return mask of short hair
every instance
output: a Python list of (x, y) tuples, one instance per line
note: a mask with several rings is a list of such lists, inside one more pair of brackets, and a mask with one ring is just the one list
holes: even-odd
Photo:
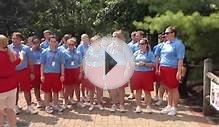
[(143, 37), (144, 36), (144, 32), (140, 30), (136, 32), (138, 33)]
[(67, 44), (72, 43), (76, 45), (77, 43), (77, 39), (74, 37), (71, 38), (67, 40)]
[(48, 33), (52, 34), (53, 33), (49, 30), (45, 30), (44, 29), (43, 34)]
[(137, 32), (136, 31), (132, 31), (134, 32), (131, 32), (131, 36), (135, 36)]
[(176, 26), (170, 26), (165, 29), (168, 29), (170, 30), (170, 32), (174, 33), (175, 38), (177, 34), (177, 30)]
[(53, 35), (52, 34), (49, 38), (49, 42), (50, 40), (51, 39), (53, 38), (57, 40), (57, 37)]
[(82, 34), (81, 37), (81, 39), (86, 37), (89, 38), (88, 34)]
[(100, 35), (96, 35), (94, 36), (90, 39), (91, 41), (95, 41), (101, 38), (101, 36)]
[(11, 35), (14, 36), (15, 36), (21, 40), (25, 40), (24, 39), (23, 35), (19, 32), (15, 32)]

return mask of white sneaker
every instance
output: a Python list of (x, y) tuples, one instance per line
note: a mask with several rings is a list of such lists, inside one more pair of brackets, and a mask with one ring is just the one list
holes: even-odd
[(136, 113), (140, 113), (141, 111), (141, 107), (139, 106), (137, 106), (134, 112)]
[(116, 110), (116, 105), (114, 103), (110, 109), (110, 112), (115, 112)]
[(70, 104), (74, 105), (78, 103), (74, 100), (72, 99), (69, 100)]
[(37, 106), (35, 107), (40, 108), (44, 107), (44, 105), (43, 101), (37, 101)]
[(63, 107), (62, 107), (59, 105), (55, 105), (54, 104), (53, 109), (59, 112), (63, 112), (64, 111)]
[(151, 114), (152, 112), (151, 106), (147, 106), (146, 109), (146, 113), (147, 113)]
[(155, 101), (159, 101), (159, 100), (158, 96), (155, 96), (153, 100)]
[(161, 114), (167, 114), (171, 109), (171, 107), (169, 106), (164, 107), (161, 111)]
[(126, 112), (125, 111), (125, 109), (124, 105), (120, 105), (120, 107), (119, 111), (122, 113)]
[(90, 105), (89, 109), (87, 110), (92, 111), (94, 109), (94, 105)]
[(39, 112), (34, 108), (36, 107), (34, 107), (31, 105), (27, 107), (26, 112), (30, 114), (37, 114)]
[(15, 114), (18, 115), (21, 111), (22, 107), (21, 109), (17, 104), (15, 107)]
[(169, 116), (175, 116), (177, 114), (177, 110), (175, 108), (171, 108), (171, 110), (166, 114)]
[(156, 103), (155, 101), (155, 106), (160, 106), (163, 102), (164, 101), (159, 99)]
[(102, 105), (100, 104), (99, 103), (96, 107), (100, 110), (103, 110), (104, 109)]
[(81, 101), (84, 102), (89, 102), (89, 98), (85, 97), (81, 97)]
[(81, 102), (80, 101), (79, 103), (78, 101), (77, 106), (83, 108), (87, 106), (83, 103)]
[(128, 97), (129, 100), (134, 99), (134, 94), (132, 92)]
[(54, 113), (53, 112), (53, 110), (52, 106), (46, 106), (45, 109), (46, 112), (50, 114)]

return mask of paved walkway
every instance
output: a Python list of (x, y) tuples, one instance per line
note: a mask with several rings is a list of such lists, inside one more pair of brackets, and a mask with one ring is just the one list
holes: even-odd
[[(122, 113), (118, 112), (112, 113), (109, 110), (110, 105), (105, 103), (105, 110), (100, 112), (97, 108), (91, 112), (88, 111), (88, 106), (84, 108), (73, 107), (73, 108), (63, 112), (62, 114), (55, 113), (53, 114), (48, 114), (41, 110), (40, 110), (38, 114), (34, 115), (30, 115), (25, 113), (25, 111), (19, 114), (18, 119), (18, 127), (23, 127), (27, 126), (36, 127), (53, 127), (51, 126), (58, 127), (219, 127), (219, 125), (212, 125), (199, 113), (189, 111), (189, 107), (187, 106), (179, 105), (179, 111), (177, 116), (173, 117), (162, 115), (159, 112), (162, 107), (157, 107), (153, 106), (153, 114), (148, 114), (144, 112), (137, 114), (133, 112), (134, 108), (134, 101), (126, 101), (125, 106), (128, 111), (126, 113)], [(20, 97), (19, 105), (25, 109), (26, 107), (25, 101), (22, 93)]]

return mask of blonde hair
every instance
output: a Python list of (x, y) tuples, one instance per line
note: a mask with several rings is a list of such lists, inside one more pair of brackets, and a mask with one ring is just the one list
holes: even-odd
[(12, 52), (11, 50), (7, 48), (8, 42), (8, 38), (6, 36), (2, 35), (0, 35), (0, 47), (4, 49), (6, 49), (6, 51), (8, 52), (9, 60), (10, 58), (11, 62), (14, 62), (16, 59), (16, 57), (14, 53), (13, 54), (13, 50)]
[(0, 47), (3, 48), (7, 47), (8, 43), (8, 38), (6, 36), (2, 35), (0, 35)]
[(77, 43), (77, 39), (74, 37), (71, 38), (67, 40), (67, 44), (71, 43), (72, 45), (72, 43), (76, 45)]
[(92, 42), (93, 42), (101, 38), (101, 36), (100, 35), (96, 35), (94, 36), (90, 39), (91, 41)]
[(117, 37), (117, 38), (122, 40), (125, 41), (124, 32), (122, 30), (118, 30), (113, 32), (113, 36)]

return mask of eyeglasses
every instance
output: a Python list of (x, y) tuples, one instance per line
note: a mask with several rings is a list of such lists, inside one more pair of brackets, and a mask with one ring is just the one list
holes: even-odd
[(166, 32), (163, 34), (167, 35), (171, 33), (174, 33), (172, 32)]
[(146, 43), (139, 43), (139, 45), (146, 45)]

